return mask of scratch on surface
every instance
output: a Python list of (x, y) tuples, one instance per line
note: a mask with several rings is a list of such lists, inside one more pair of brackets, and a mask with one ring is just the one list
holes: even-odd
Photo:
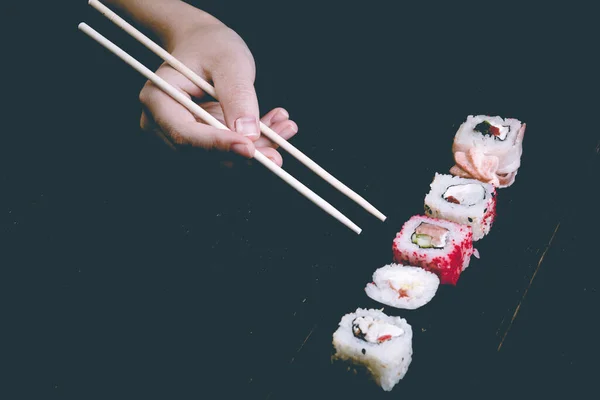
[[(297, 351), (296, 354), (298, 354), (302, 349), (307, 342), (310, 337), (314, 331), (316, 327), (316, 325), (312, 327), (312, 328), (300, 346)], [(295, 358), (296, 357), (292, 357), (291, 361), (290, 359), (290, 364), (294, 362)]]
[[(317, 326), (316, 323), (311, 329), (298, 349), (297, 348), (296, 354), (298, 354), (302, 349), (305, 345), (315, 330)], [(276, 389), (269, 392), (269, 393), (265, 399), (266, 400), (270, 399)], [(288, 365), (292, 364), (295, 360), (295, 355), (290, 361)]]
[(561, 222), (558, 223), (544, 251), (541, 256), (536, 268), (531, 278), (527, 287), (524, 292), (522, 297), (518, 304), (512, 317), (508, 327), (504, 334), (500, 343), (496, 351), (500, 351), (508, 333), (509, 332), (516, 317), (520, 309), (522, 303), (526, 296), (528, 291), (531, 286), (534, 279), (541, 266), (545, 256), (551, 245), (555, 237), (560, 226)]

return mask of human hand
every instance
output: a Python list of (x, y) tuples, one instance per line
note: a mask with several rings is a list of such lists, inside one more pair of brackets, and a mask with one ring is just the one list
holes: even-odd
[[(198, 119), (187, 109), (150, 82), (146, 84), (140, 93), (140, 98), (143, 108), (140, 124), (143, 130), (156, 133), (175, 146), (189, 146), (233, 152), (251, 159), (256, 148), (278, 165), (282, 166), (282, 159), (275, 144), (265, 137), (261, 137), (258, 123), (259, 107), (254, 87), (255, 67), (253, 57), (243, 40), (233, 31), (218, 21), (213, 19), (208, 22), (204, 20), (186, 31), (185, 35), (175, 36), (170, 44), (170, 53), (208, 82), (212, 81), (220, 102), (215, 102), (191, 81), (167, 64), (163, 64), (155, 73), (196, 102), (213, 116), (225, 124), (231, 131), (215, 128)], [(289, 119), (289, 114), (282, 108), (274, 108), (260, 120), (287, 140), (297, 133), (298, 129), (296, 123)]]

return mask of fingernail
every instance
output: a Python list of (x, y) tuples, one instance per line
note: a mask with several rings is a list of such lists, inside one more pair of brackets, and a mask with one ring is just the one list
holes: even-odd
[(239, 143), (240, 144), (235, 144), (231, 146), (231, 151), (245, 156), (249, 158), (250, 158), (254, 155), (251, 152), (251, 150), (250, 145)]
[(277, 165), (278, 165), (278, 160), (274, 158), (268, 157), (271, 161)]
[(257, 139), (260, 135), (259, 130), (258, 119), (254, 117), (240, 117), (235, 122), (235, 131), (240, 134), (251, 139)]
[(287, 126), (278, 134), (283, 135), (294, 134), (298, 132), (295, 126), (289, 125), (291, 126)]
[(277, 113), (280, 116), (285, 118), (289, 118), (289, 112), (288, 114), (287, 110), (283, 109), (279, 109)]

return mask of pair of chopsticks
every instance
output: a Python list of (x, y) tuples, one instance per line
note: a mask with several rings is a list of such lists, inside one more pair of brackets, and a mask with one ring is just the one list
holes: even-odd
[[(124, 61), (206, 123), (216, 128), (230, 130), (227, 127), (199, 106), (127, 53), (86, 24), (81, 22), (78, 28)], [(90, 0), (88, 4), (94, 8), (149, 49), (207, 93), (218, 100), (215, 88), (153, 41), (97, 0)], [(262, 133), (268, 138), (292, 155), (326, 181), (353, 200), (382, 221), (387, 217), (379, 211), (362, 197), (334, 177), (267, 126), (261, 122), (260, 127)], [(339, 211), (256, 149), (253, 157), (283, 180), (325, 211), (358, 234), (363, 230)]]

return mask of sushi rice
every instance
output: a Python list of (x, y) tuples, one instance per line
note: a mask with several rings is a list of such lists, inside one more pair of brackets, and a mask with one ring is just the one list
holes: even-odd
[(405, 376), (411, 363), (413, 354), (412, 343), (413, 332), (411, 327), (404, 318), (389, 316), (379, 310), (358, 308), (355, 312), (344, 315), (339, 323), (339, 328), (333, 333), (333, 344), (336, 352), (332, 357), (332, 361), (344, 361), (359, 366), (364, 367), (373, 380), (385, 391), (391, 391), (396, 384)]

